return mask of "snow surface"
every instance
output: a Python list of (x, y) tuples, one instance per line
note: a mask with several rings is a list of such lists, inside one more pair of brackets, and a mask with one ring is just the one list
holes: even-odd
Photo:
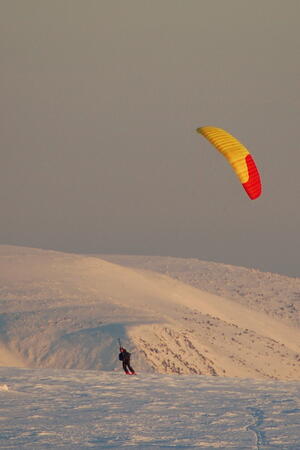
[[(300, 449), (300, 328), (299, 323), (300, 279), (192, 259), (106, 255), (88, 256), (10, 246), (0, 246), (0, 449), (93, 448), (179, 448)], [(118, 337), (132, 353), (132, 366), (139, 371), (137, 376), (124, 376), (118, 358)]]
[[(191, 374), (286, 380), (300, 380), (299, 279), (284, 277), (216, 264), (168, 258), (131, 258), (136, 267), (127, 267), (107, 261), (103, 258), (10, 246), (0, 246), (0, 365), (40, 368), (98, 369), (111, 371), (119, 367), (117, 343), (118, 336), (133, 355), (133, 365), (136, 369), (149, 372)], [(144, 260), (153, 271), (138, 269), (137, 265), (145, 269)]]
[(300, 400), (299, 383), (191, 376), (182, 375), (140, 374), (136, 376), (127, 376), (119, 373), (109, 372), (39, 369), (23, 369), (1, 368), (0, 378), (8, 387), (7, 391), (0, 391), (0, 420), (1, 426), (0, 449), (50, 449), (127, 448), (147, 449), (151, 448), (266, 449), (300, 449)]
[(294, 278), (247, 268), (189, 258), (162, 257), (156, 256), (126, 255), (98, 255), (102, 259), (126, 266), (149, 270), (165, 274), (200, 289), (223, 297), (230, 298), (253, 309), (261, 311), (287, 323), (300, 327), (300, 278)]

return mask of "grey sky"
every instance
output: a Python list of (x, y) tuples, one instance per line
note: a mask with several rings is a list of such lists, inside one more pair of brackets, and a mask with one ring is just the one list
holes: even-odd
[[(300, 79), (299, 32), (300, 2), (296, 0), (181, 0), (42, 0), (0, 0), (1, 110), (0, 243), (23, 245), (77, 252), (129, 253), (195, 257), (300, 276), (300, 218), (299, 83)], [(215, 125), (226, 129), (242, 140), (252, 153), (262, 174), (263, 196), (254, 202), (249, 200), (228, 164), (195, 130), (200, 125)]]

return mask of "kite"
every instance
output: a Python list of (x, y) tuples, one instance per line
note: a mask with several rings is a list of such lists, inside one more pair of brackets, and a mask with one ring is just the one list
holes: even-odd
[(231, 165), (234, 171), (242, 184), (250, 199), (256, 199), (261, 195), (262, 187), (259, 173), (253, 158), (245, 146), (229, 133), (223, 129), (211, 126), (205, 126), (197, 129), (197, 132), (201, 134), (226, 158)]

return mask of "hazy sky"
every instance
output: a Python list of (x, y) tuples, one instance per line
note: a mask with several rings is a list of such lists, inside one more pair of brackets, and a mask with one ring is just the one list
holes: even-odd
[[(299, 149), (300, 87), (299, 28), (300, 0), (25, 0), (0, 0), (0, 86), (1, 102), (0, 243), (22, 245), (76, 252), (128, 253), (194, 257), (300, 276), (300, 153)], [(215, 125), (226, 129), (242, 140), (252, 153), (261, 172), (263, 184), (263, 196), (256, 201), (249, 200), (227, 162), (194, 130), (200, 125)]]

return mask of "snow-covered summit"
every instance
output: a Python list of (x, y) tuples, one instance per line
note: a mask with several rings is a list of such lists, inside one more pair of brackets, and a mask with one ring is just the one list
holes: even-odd
[[(300, 280), (236, 267), (184, 259), (145, 257), (90, 256), (11, 246), (0, 246), (0, 300), (1, 342), (0, 364), (27, 367), (41, 367), (119, 370), (117, 338), (132, 352), (132, 364), (139, 370), (166, 373), (184, 373), (291, 380), (300, 378), (300, 354), (299, 304)], [(272, 285), (277, 291), (272, 297)]]

